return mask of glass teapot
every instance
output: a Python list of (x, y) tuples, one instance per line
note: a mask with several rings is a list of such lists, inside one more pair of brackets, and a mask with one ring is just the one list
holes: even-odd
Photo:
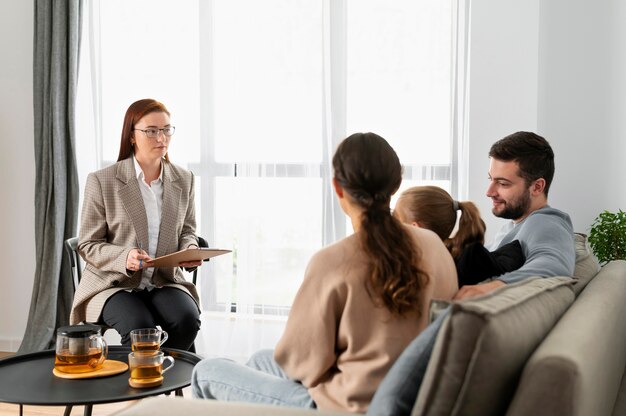
[(67, 373), (81, 373), (93, 371), (101, 369), (108, 353), (108, 347), (106, 342), (100, 332), (100, 327), (95, 325), (86, 324), (61, 327), (57, 329), (57, 334), (55, 360), (55, 370)]

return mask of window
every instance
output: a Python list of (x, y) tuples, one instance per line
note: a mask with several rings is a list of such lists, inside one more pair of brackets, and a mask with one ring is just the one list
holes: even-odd
[(402, 189), (419, 184), (437, 184), (456, 194), (459, 140), (455, 122), (458, 94), (456, 57), (458, 1), (370, 0), (185, 0), (174, 3), (165, 0), (91, 1), (86, 16), (79, 94), (79, 130), (85, 140), (77, 145), (89, 156), (78, 163), (83, 181), (87, 171), (115, 162), (123, 116), (130, 102), (151, 96), (167, 104), (177, 131), (170, 148), (170, 160), (195, 172), (198, 231), (213, 246), (233, 249), (232, 255), (216, 258), (201, 269), (200, 288), (204, 310), (235, 312), (285, 316), (300, 284), (308, 260), (316, 250), (352, 232), (336, 201), (330, 183), (332, 175), (331, 160), (336, 145), (346, 136), (356, 131), (373, 131), (386, 138), (397, 151), (405, 169)]

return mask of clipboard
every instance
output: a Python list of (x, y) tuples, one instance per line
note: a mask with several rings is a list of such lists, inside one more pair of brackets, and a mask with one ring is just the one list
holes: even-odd
[(182, 262), (201, 261), (232, 252), (233, 250), (205, 248), (195, 248), (191, 249), (187, 249), (179, 251), (153, 259), (151, 262), (146, 262), (146, 266), (151, 267), (177, 267)]

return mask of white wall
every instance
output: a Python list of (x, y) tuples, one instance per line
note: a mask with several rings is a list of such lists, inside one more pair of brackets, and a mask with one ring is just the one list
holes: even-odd
[[(551, 204), (571, 213), (577, 231), (586, 231), (595, 216), (603, 209), (626, 209), (626, 165), (623, 161), (626, 150), (623, 121), (626, 109), (626, 55), (626, 3), (621, 0), (605, 0), (594, 2), (587, 0), (472, 0), (469, 137), (470, 143), (469, 198), (478, 202), (491, 234), (501, 225), (490, 213), (490, 204), (484, 193), (487, 183), (488, 149), (495, 140), (518, 130), (532, 130), (544, 135), (555, 148), (557, 169), (550, 200)], [(0, 287), (0, 350), (16, 350), (25, 329), (34, 275), (34, 168), (32, 90), (33, 1), (0, 0), (0, 141), (3, 146), (0, 155), (0, 262), (3, 266)]]
[(490, 145), (499, 138), (519, 130), (532, 130), (545, 137), (555, 150), (556, 173), (549, 197), (550, 204), (569, 213), (576, 231), (587, 233), (594, 218), (603, 210), (626, 209), (626, 165), (623, 161), (626, 151), (626, 129), (623, 122), (626, 111), (626, 43), (626, 3), (621, 0), (604, 0), (596, 2), (581, 0), (518, 1), (514, 0), (472, 0), (470, 52), (470, 135), (469, 198), (478, 203), (488, 228), (488, 240), (503, 222), (490, 214), (490, 201), (484, 196), (488, 164), (486, 156)]
[(2, 269), (0, 276), (0, 351), (15, 351), (18, 347), (26, 326), (35, 269), (34, 200), (35, 175), (32, 86), (33, 1), (0, 0), (0, 54), (1, 58), (0, 73), (0, 161), (0, 262)]
[(603, 1), (573, 0), (552, 0), (541, 2), (540, 22), (539, 109), (538, 131), (554, 144), (557, 168), (554, 187), (549, 198), (552, 204), (570, 213), (576, 230), (587, 233), (594, 218), (604, 209), (614, 210), (625, 207), (626, 195), (624, 191), (624, 139), (619, 136), (625, 132), (624, 125), (626, 82), (624, 75), (626, 51), (626, 40), (623, 22), (626, 17), (624, 2), (620, 0)]
[(599, 176), (600, 182), (606, 182), (607, 193), (610, 197), (606, 208), (614, 212), (619, 208), (626, 211), (626, 164), (624, 160), (626, 153), (626, 126), (624, 121), (626, 117), (626, 24), (626, 3), (622, 0), (612, 0), (610, 12), (610, 58), (609, 63), (611, 88), (610, 93), (610, 124), (611, 128), (609, 133), (610, 141), (609, 151), (604, 154), (610, 158), (608, 162), (613, 169)]
[(539, 0), (472, 0), (470, 36), (469, 165), (469, 198), (477, 204), (487, 225), (487, 241), (491, 238), (502, 224), (502, 220), (495, 218), (491, 213), (491, 201), (484, 195), (488, 184), (488, 152), (491, 145), (497, 140), (511, 133), (522, 130), (537, 131), (537, 88)]

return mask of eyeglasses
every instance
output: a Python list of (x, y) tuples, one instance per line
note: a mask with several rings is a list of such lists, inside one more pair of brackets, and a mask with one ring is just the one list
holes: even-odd
[(165, 136), (169, 137), (173, 135), (175, 131), (175, 127), (174, 126), (170, 126), (168, 127), (163, 128), (159, 129), (157, 128), (139, 129), (133, 129), (143, 132), (149, 138), (157, 138), (160, 132), (162, 132)]

